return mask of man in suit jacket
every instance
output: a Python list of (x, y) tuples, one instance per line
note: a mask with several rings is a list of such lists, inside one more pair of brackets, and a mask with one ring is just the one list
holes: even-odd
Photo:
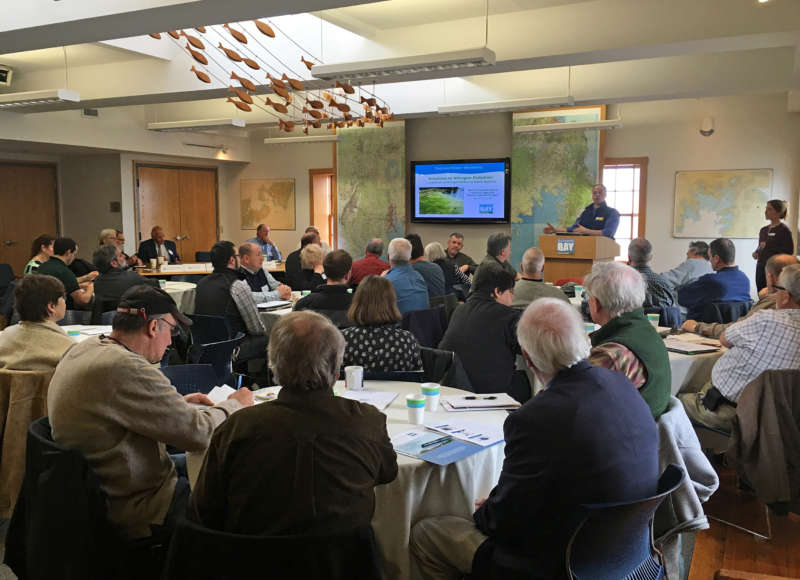
[(563, 576), (565, 547), (576, 525), (581, 504), (631, 501), (655, 495), (658, 478), (658, 432), (649, 409), (630, 381), (619, 373), (588, 364), (588, 347), (579, 314), (569, 304), (554, 298), (540, 298), (526, 309), (518, 325), (518, 338), (525, 361), (546, 389), (507, 418), (504, 427), (506, 445), (504, 465), (497, 484), (487, 499), (478, 499), (472, 521), (458, 516), (437, 516), (423, 519), (411, 529), (411, 551), (424, 578), (454, 578), (464, 574), (500, 578), (516, 572), (531, 578), (553, 578)]
[(174, 242), (170, 240), (166, 240), (163, 229), (159, 226), (154, 226), (151, 231), (151, 239), (143, 241), (140, 245), (137, 254), (140, 259), (147, 265), (150, 259), (155, 259), (159, 257), (165, 257), (170, 264), (180, 263), (181, 260)]

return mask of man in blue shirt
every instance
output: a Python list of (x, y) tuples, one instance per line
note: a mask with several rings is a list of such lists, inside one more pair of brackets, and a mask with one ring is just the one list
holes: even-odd
[(256, 237), (246, 241), (260, 246), (264, 258), (268, 261), (277, 260), (283, 260), (280, 252), (276, 245), (271, 241), (269, 237), (272, 228), (265, 224), (259, 224), (256, 233)]
[(427, 286), (424, 279), (410, 264), (412, 247), (410, 242), (404, 238), (396, 238), (391, 240), (387, 252), (391, 268), (385, 275), (386, 279), (390, 281), (393, 285), (397, 296), (398, 308), (402, 314), (411, 311), (429, 308), (429, 295)]
[(595, 184), (592, 189), (592, 197), (593, 203), (586, 207), (573, 225), (563, 230), (557, 230), (549, 221), (543, 230), (545, 234), (572, 232), (586, 235), (601, 236), (613, 239), (619, 224), (619, 212), (605, 203), (607, 193), (604, 184)]
[(750, 293), (750, 282), (746, 275), (735, 264), (735, 247), (731, 240), (724, 238), (719, 238), (710, 243), (710, 263), (715, 273), (707, 274), (680, 288), (678, 292), (678, 301), (681, 306), (687, 309), (687, 318), (697, 320), (702, 318), (703, 309), (706, 304), (714, 302), (741, 302), (751, 300)]

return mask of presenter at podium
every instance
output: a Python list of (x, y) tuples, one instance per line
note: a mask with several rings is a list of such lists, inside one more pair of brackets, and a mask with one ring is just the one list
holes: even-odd
[(557, 230), (549, 221), (543, 230), (544, 234), (565, 233), (575, 233), (587, 235), (607, 237), (613, 239), (619, 224), (619, 212), (605, 203), (606, 195), (606, 187), (601, 184), (595, 184), (592, 189), (592, 197), (593, 203), (586, 207), (573, 225), (564, 230)]

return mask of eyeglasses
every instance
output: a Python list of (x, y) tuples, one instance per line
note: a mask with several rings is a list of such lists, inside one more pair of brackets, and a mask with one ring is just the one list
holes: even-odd
[(179, 336), (180, 330), (177, 324), (173, 324), (171, 323), (167, 320), (163, 318), (159, 318), (158, 321), (166, 323), (170, 328), (170, 335), (173, 337)]
[(777, 290), (787, 291), (787, 289), (785, 287), (777, 285), (773, 285), (773, 288)]

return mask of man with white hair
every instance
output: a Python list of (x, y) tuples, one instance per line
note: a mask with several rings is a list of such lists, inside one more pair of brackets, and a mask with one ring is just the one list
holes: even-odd
[(641, 275), (633, 268), (617, 262), (595, 263), (591, 273), (583, 280), (588, 296), (588, 302), (591, 319), (602, 327), (589, 335), (593, 347), (589, 360), (592, 364), (622, 373), (635, 385), (650, 408), (653, 417), (657, 420), (667, 407), (671, 391), (671, 371), (667, 352), (663, 341), (645, 316), (642, 306), (645, 298), (645, 282)]
[(736, 414), (736, 404), (746, 386), (766, 370), (800, 370), (800, 263), (784, 267), (774, 287), (776, 291), (776, 310), (761, 310), (751, 317), (734, 323), (721, 334), (720, 342), (729, 349), (714, 365), (710, 382), (697, 393), (688, 393), (679, 395), (688, 415), (697, 422), (719, 429), (730, 430), (733, 418)]
[(384, 275), (393, 285), (397, 296), (398, 308), (402, 314), (411, 311), (429, 308), (429, 295), (427, 286), (424, 279), (410, 264), (412, 248), (411, 244), (406, 238), (395, 238), (390, 241), (387, 254), (392, 268)]
[(308, 311), (288, 313), (272, 328), (269, 346), (269, 363), (282, 387), (276, 401), (239, 412), (229, 419), (232, 423), (214, 433), (203, 468), (191, 496), (192, 516), (207, 527), (228, 532), (253, 535), (331, 534), (369, 525), (375, 508), (374, 486), (394, 481), (398, 470), (395, 453), (387, 433), (386, 416), (370, 405), (335, 396), (333, 390), (343, 358), (345, 341), (341, 333), (322, 315)]
[(468, 573), (478, 577), (516, 577), (555, 578), (562, 574), (566, 543), (573, 529), (575, 518), (582, 504), (631, 501), (654, 495), (659, 474), (657, 428), (646, 405), (628, 379), (618, 373), (592, 366), (585, 358), (589, 350), (580, 316), (569, 304), (554, 298), (542, 298), (530, 304), (520, 319), (517, 334), (525, 362), (546, 388), (504, 421), (505, 458), (499, 480), (487, 499), (478, 499), (472, 521), (458, 516), (436, 516), (420, 520), (411, 530), (411, 552), (424, 579), (457, 579)]
[(545, 257), (542, 251), (536, 247), (531, 247), (524, 252), (520, 268), (521, 276), (516, 282), (514, 289), (514, 299), (511, 305), (514, 308), (523, 309), (534, 300), (545, 297), (556, 298), (568, 302), (568, 297), (558, 288), (544, 282), (543, 272)]

